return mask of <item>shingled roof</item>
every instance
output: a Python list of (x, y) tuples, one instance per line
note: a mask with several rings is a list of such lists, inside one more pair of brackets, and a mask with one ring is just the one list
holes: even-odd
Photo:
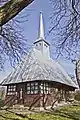
[(45, 42), (44, 34), (43, 25), (42, 13), (41, 12), (40, 19), (40, 27), (41, 25), (40, 30), (39, 39), (34, 42), (34, 46), (30, 52), (26, 55), (19, 65), (13, 72), (9, 74), (9, 75), (6, 79), (2, 80), (4, 81), (0, 84), (5, 85), (19, 83), (31, 81), (44, 81), (44, 80), (56, 82), (61, 83), (75, 88), (79, 88), (78, 87), (68, 75), (58, 62), (52, 59), (49, 54), (49, 44), (46, 43), (48, 42)]
[(31, 52), (29, 53), (28, 54), (25, 58), (15, 70), (5, 79), (4, 80), (2, 83), (2, 85), (12, 84), (16, 83), (20, 83), (28, 81), (43, 80), (43, 81), (45, 80), (58, 82), (66, 85), (74, 87), (78, 87), (68, 75), (61, 66), (58, 62), (50, 58), (51, 59), (45, 59), (40, 52), (41, 51), (39, 51), (34, 48), (33, 48)]

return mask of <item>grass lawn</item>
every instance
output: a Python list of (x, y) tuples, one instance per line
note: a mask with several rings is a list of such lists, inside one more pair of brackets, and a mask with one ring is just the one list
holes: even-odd
[(44, 112), (42, 113), (33, 113), (24, 115), (22, 114), (15, 114), (8, 111), (0, 110), (0, 120), (80, 120), (80, 105), (76, 105), (72, 106), (67, 106), (61, 108), (61, 109), (54, 111), (50, 111), (49, 113), (49, 111), (45, 113)]

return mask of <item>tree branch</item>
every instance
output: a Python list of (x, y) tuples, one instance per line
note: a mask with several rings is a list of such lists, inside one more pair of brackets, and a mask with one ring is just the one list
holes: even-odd
[(21, 11), (27, 6), (35, 0), (10, 0), (10, 1), (6, 3), (1, 7), (0, 8), (0, 26), (2, 26), (7, 23), (7, 22), (13, 18)]

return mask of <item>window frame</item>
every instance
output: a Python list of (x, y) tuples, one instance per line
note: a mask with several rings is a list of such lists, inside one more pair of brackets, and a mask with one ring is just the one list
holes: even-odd
[(40, 86), (40, 93), (41, 93), (44, 94), (42, 93), (46, 94), (50, 94), (50, 87), (48, 86), (50, 86), (48, 82), (43, 82), (45, 83), (41, 83)]
[[(25, 90), (26, 88), (26, 93), (29, 94), (38, 94), (39, 93), (39, 89), (38, 82), (30, 82), (32, 83), (28, 82), (30, 83), (26, 83)], [(29, 86), (29, 90), (28, 88)]]
[(7, 88), (7, 94), (10, 95), (14, 95), (16, 91), (16, 85), (8, 85)]

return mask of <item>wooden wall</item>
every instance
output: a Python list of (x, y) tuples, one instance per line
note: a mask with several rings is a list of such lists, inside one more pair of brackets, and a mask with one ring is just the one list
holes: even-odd
[[(56, 101), (60, 102), (60, 100), (64, 100), (66, 101), (68, 100), (69, 92), (69, 91), (73, 91), (74, 89), (68, 86), (57, 83), (53, 84), (55, 83), (49, 83), (49, 91), (50, 89), (49, 93), (44, 93), (46, 92), (41, 93), (39, 88), (39, 92), (36, 94), (27, 94), (25, 90), (25, 84), (27, 83), (19, 83), (21, 84), (16, 84), (16, 90), (13, 95), (9, 95), (8, 93), (8, 89), (7, 92), (7, 93), (5, 101), (5, 105), (10, 106), (17, 104), (26, 106), (30, 107), (30, 108), (34, 106), (35, 107), (42, 107), (49, 106), (53, 105)], [(20, 93), (20, 92), (22, 88), (22, 93)], [(40, 84), (42, 82), (39, 82), (39, 86)]]

